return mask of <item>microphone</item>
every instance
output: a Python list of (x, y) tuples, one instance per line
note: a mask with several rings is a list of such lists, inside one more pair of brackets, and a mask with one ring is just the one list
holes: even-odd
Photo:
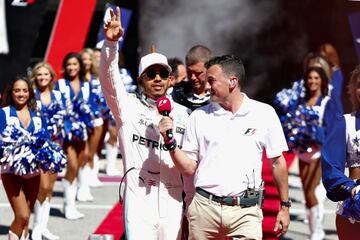
[[(164, 116), (169, 116), (170, 113), (172, 108), (171, 105), (171, 100), (165, 96), (161, 96), (163, 97), (158, 98), (156, 102), (156, 105), (159, 113)], [(166, 135), (169, 140), (171, 140), (173, 137), (172, 129), (170, 129), (166, 131)]]

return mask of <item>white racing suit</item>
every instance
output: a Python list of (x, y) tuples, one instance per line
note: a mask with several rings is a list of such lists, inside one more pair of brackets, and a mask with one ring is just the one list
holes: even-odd
[[(174, 165), (169, 153), (164, 147), (162, 137), (158, 128), (159, 123), (162, 117), (158, 112), (154, 101), (145, 97), (144, 95), (139, 96), (128, 94), (119, 74), (118, 65), (118, 51), (116, 42), (106, 41), (102, 49), (100, 69), (100, 81), (105, 98), (115, 118), (118, 132), (120, 149), (124, 166), (124, 172), (128, 171), (125, 177), (124, 208), (124, 217), (125, 231), (127, 240), (152, 239), (179, 239), (181, 226), (182, 212), (182, 184), (181, 175)], [(178, 144), (181, 145), (187, 119), (189, 114), (188, 109), (173, 102), (173, 108), (170, 114), (174, 121), (173, 132)]]

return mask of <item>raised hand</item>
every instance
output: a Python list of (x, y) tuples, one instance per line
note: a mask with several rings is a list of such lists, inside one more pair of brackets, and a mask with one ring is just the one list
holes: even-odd
[(118, 41), (123, 35), (124, 31), (121, 24), (120, 9), (119, 7), (116, 7), (116, 15), (114, 15), (114, 13), (112, 9), (109, 9), (110, 14), (110, 18), (105, 20), (104, 28), (106, 39), (110, 41)]

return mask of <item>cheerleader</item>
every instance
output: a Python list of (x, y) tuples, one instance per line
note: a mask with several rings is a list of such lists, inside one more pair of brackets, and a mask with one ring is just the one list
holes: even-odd
[(59, 172), (63, 168), (66, 163), (66, 159), (59, 147), (49, 143), (49, 136), (46, 130), (46, 126), (36, 111), (36, 104), (35, 95), (28, 80), (24, 77), (16, 77), (9, 86), (5, 93), (3, 101), (3, 107), (0, 111), (0, 150), (1, 178), (9, 201), (14, 213), (15, 218), (10, 226), (9, 235), (8, 239), (12, 240), (29, 238), (28, 230), (29, 218), (39, 191), (40, 179), (39, 170), (40, 166), (45, 171)]
[(81, 55), (85, 70), (85, 80), (90, 83), (92, 99), (91, 109), (94, 115), (93, 126), (94, 126), (93, 130), (89, 136), (88, 142), (89, 146), (89, 166), (84, 167), (90, 167), (89, 173), (91, 173), (88, 178), (90, 186), (96, 187), (102, 185), (101, 181), (99, 180), (97, 176), (99, 169), (99, 158), (97, 152), (100, 144), (101, 136), (103, 129), (103, 121), (101, 113), (101, 108), (102, 104), (105, 100), (102, 93), (100, 83), (98, 77), (98, 70), (95, 58), (93, 52), (93, 50), (89, 48), (82, 49)]
[[(68, 159), (67, 170), (63, 180), (64, 188), (64, 210), (65, 218), (72, 220), (84, 217), (85, 216), (76, 209), (75, 202), (76, 198), (81, 201), (92, 201), (93, 197), (90, 192), (89, 185), (86, 178), (90, 169), (85, 167), (88, 160), (88, 130), (92, 130), (92, 114), (89, 106), (90, 98), (90, 87), (89, 83), (84, 81), (85, 70), (80, 55), (77, 53), (71, 52), (66, 55), (63, 61), (63, 72), (64, 78), (60, 79), (56, 82), (55, 89), (60, 91), (64, 99), (66, 112), (64, 120), (64, 128), (65, 134), (63, 147)], [(78, 190), (76, 179), (78, 179)]]
[[(53, 69), (48, 63), (41, 62), (36, 64), (32, 71), (31, 80), (35, 87), (35, 94), (37, 101), (37, 106), (40, 111), (43, 118), (47, 124), (47, 128), (51, 137), (51, 139), (61, 145), (62, 139), (63, 120), (65, 111), (63, 105), (61, 93), (52, 89), (54, 88), (55, 73)], [(55, 240), (60, 238), (53, 234), (48, 230), (47, 226), (50, 210), (50, 202), (54, 185), (57, 178), (57, 173), (44, 172), (43, 170), (40, 170), (40, 187), (38, 196), (34, 208), (34, 225), (31, 238), (34, 240), (41, 240), (42, 236), (50, 240)]]
[(320, 67), (314, 66), (307, 68), (304, 77), (304, 96), (298, 99), (294, 106), (289, 106), (290, 111), (281, 117), (284, 132), (288, 141), (289, 148), (295, 152), (299, 159), (299, 172), (303, 188), (310, 230), (311, 240), (323, 239), (325, 235), (322, 224), (323, 220), (324, 208), (323, 203), (325, 196), (322, 184), (320, 184), (321, 180), (321, 148), (327, 129), (329, 125), (338, 113), (342, 111), (337, 108), (335, 101), (328, 96), (329, 92), (329, 79), (324, 69)]
[[(336, 214), (336, 227), (339, 239), (355, 239), (360, 233), (360, 195), (359, 191), (360, 177), (360, 122), (360, 64), (352, 73), (348, 88), (351, 102), (353, 106), (353, 112), (339, 117), (334, 122), (324, 144), (322, 153), (323, 157), (322, 162), (323, 182), (326, 189), (328, 198), (333, 201), (339, 202)], [(344, 175), (345, 168), (349, 168), (349, 176)]]
[[(305, 56), (303, 63), (303, 72), (305, 73), (309, 67), (319, 67), (323, 69), (326, 75), (329, 80), (328, 86), (328, 90), (329, 94), (336, 105), (337, 109), (342, 112), (343, 112), (341, 101), (341, 94), (338, 93), (342, 91), (342, 84), (338, 83), (340, 82), (337, 71), (335, 74), (329, 62), (321, 55), (317, 53), (310, 52)], [(299, 102), (304, 100), (305, 94), (305, 88), (304, 84), (305, 80), (301, 78), (293, 83), (290, 89), (284, 89), (278, 93), (274, 102), (277, 109), (283, 114), (295, 110), (292, 108), (298, 106)]]

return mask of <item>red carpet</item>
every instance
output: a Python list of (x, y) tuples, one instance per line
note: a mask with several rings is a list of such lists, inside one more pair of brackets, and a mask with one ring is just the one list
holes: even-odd
[[(265, 186), (266, 190), (263, 211), (264, 215), (263, 226), (263, 239), (271, 240), (272, 239), (278, 239), (273, 231), (275, 224), (276, 218), (279, 208), (279, 198), (277, 190), (273, 180), (270, 163), (268, 159), (264, 158), (263, 165), (263, 178), (265, 182)], [(94, 232), (96, 234), (110, 234), (114, 235), (114, 240), (119, 240), (123, 233), (123, 218), (122, 207), (118, 202)], [(285, 154), (288, 168), (292, 162), (294, 158), (294, 154)]]
[[(263, 165), (262, 176), (265, 182), (265, 188), (266, 188), (264, 204), (263, 209), (264, 218), (263, 223), (263, 238), (268, 240), (273, 239), (278, 239), (273, 231), (275, 224), (277, 214), (279, 210), (280, 203), (279, 202), (279, 197), (272, 175), (271, 166), (269, 161), (265, 156), (263, 160)], [(286, 153), (284, 156), (287, 162), (288, 169), (291, 164), (294, 158), (293, 154)]]
[(114, 236), (114, 240), (119, 240), (121, 237), (124, 231), (123, 224), (123, 215), (122, 206), (118, 203), (117, 203), (104, 219), (102, 222), (94, 232), (94, 234), (109, 234)]

